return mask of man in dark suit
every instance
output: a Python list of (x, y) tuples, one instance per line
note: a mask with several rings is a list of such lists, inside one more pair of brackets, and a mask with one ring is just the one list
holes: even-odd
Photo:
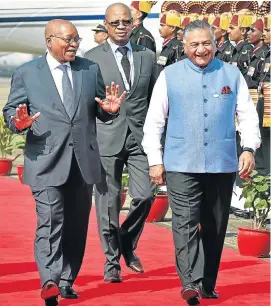
[[(72, 286), (80, 269), (84, 253), (91, 203), (93, 184), (99, 182), (101, 178), (100, 158), (96, 136), (96, 116), (101, 120), (108, 120), (115, 117), (125, 93), (118, 98), (119, 86), (113, 83), (111, 87), (111, 94), (108, 87), (105, 89), (99, 66), (95, 63), (86, 59), (76, 57), (76, 52), (81, 40), (76, 29), (70, 22), (62, 20), (52, 20), (46, 25), (45, 35), (48, 53), (44, 56), (28, 63), (16, 69), (12, 78), (11, 89), (7, 104), (3, 110), (4, 116), (8, 126), (14, 133), (27, 134), (25, 152), (24, 182), (30, 186), (36, 203), (37, 218), (38, 222), (35, 243), (35, 257), (41, 279), (42, 288), (41, 295), (47, 306), (58, 305), (57, 298), (59, 292), (63, 298), (78, 298), (77, 293), (73, 290)], [(105, 97), (104, 102), (100, 99)]]
[[(109, 36), (108, 42), (88, 51), (85, 56), (99, 64), (105, 84), (109, 84), (112, 80), (120, 84), (120, 90), (127, 90), (127, 95), (120, 109), (120, 115), (111, 121), (103, 122), (97, 119), (97, 137), (101, 155), (102, 169), (102, 182), (96, 185), (95, 200), (97, 211), (99, 231), (106, 258), (105, 269), (105, 282), (121, 282), (119, 259), (122, 253), (128, 267), (132, 270), (139, 273), (143, 272), (142, 264), (134, 252), (150, 209), (153, 198), (150, 181), (148, 176), (149, 166), (141, 144), (143, 133), (143, 126), (148, 108), (150, 96), (157, 77), (155, 54), (143, 46), (131, 44), (129, 38), (132, 28), (132, 17), (129, 8), (125, 4), (116, 3), (109, 6), (106, 11), (106, 19), (105, 23)], [(123, 224), (119, 228), (119, 216), (121, 200), (121, 179), (124, 165), (128, 167), (129, 177), (129, 193), (132, 198), (129, 214)]]

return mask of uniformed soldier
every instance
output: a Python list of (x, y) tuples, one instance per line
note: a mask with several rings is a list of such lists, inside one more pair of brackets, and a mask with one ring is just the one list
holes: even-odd
[(94, 40), (97, 44), (101, 44), (107, 41), (108, 38), (108, 34), (106, 29), (104, 25), (100, 24), (97, 24), (95, 28), (92, 29), (93, 32), (94, 30)]
[(153, 5), (157, 3), (157, 1), (133, 1), (130, 6), (131, 11), (133, 20), (133, 29), (130, 38), (131, 43), (137, 44), (138, 45), (142, 45), (156, 53), (156, 46), (154, 38), (152, 34), (143, 26), (143, 22), (144, 20), (148, 15)]
[(180, 57), (183, 52), (183, 46), (181, 41), (177, 40), (177, 32), (180, 26), (180, 14), (176, 11), (170, 10), (172, 11), (167, 11), (161, 14), (159, 32), (161, 37), (164, 39), (161, 52), (158, 58), (157, 63), (160, 71), (162, 71), (165, 67), (178, 61)]
[(206, 1), (203, 5), (202, 10), (201, 17), (200, 19), (212, 25), (213, 22), (216, 16), (215, 15), (215, 7), (217, 6), (218, 2), (216, 1)]
[(248, 72), (248, 68), (250, 65), (250, 59), (252, 55), (253, 50), (253, 46), (247, 41), (247, 35), (251, 25), (255, 19), (255, 15), (257, 12), (258, 6), (256, 1), (240, 1), (233, 3), (232, 10), (238, 10), (233, 16), (230, 23), (229, 30), (229, 36), (230, 40), (236, 43), (233, 53), (231, 64), (238, 67), (244, 76)]
[(223, 1), (223, 2), (218, 3), (214, 9), (216, 16), (215, 20), (211, 24), (214, 30), (216, 38), (217, 45), (217, 49), (215, 55), (215, 57), (223, 61), (228, 62), (228, 63), (232, 61), (233, 52), (234, 48), (228, 37), (228, 33), (230, 22), (232, 18), (231, 9), (231, 2), (227, 1)]
[(265, 10), (264, 23), (264, 29), (263, 36), (264, 42), (268, 49), (267, 53), (265, 57), (264, 63), (261, 67), (259, 88), (260, 92), (260, 97), (257, 104), (257, 110), (259, 117), (259, 124), (262, 141), (260, 148), (256, 152), (256, 160), (255, 158), (256, 165), (255, 169), (258, 171), (259, 175), (266, 175), (270, 174), (270, 128), (271, 124), (270, 111), (270, 62), (270, 26), (271, 22), (270, 9), (270, 1), (264, 1), (261, 8), (263, 10)]
[[(257, 93), (259, 88), (260, 80), (260, 75), (263, 67), (265, 63), (265, 59), (268, 53), (269, 48), (264, 42), (263, 37), (263, 33), (264, 25), (263, 21), (260, 17), (251, 27), (248, 33), (248, 42), (252, 44), (254, 48), (250, 61), (250, 65), (249, 65), (247, 74), (244, 76), (246, 80), (249, 89), (254, 89)], [(257, 97), (255, 101), (254, 99), (255, 105), (258, 101)]]

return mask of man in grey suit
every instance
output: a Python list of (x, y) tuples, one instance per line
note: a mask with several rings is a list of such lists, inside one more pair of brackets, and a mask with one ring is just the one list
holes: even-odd
[[(114, 3), (107, 8), (105, 24), (109, 37), (108, 42), (89, 51), (85, 54), (86, 58), (93, 60), (99, 64), (105, 84), (109, 84), (113, 80), (119, 84), (121, 90), (126, 90), (127, 94), (120, 109), (120, 116), (104, 123), (97, 119), (97, 138), (100, 150), (102, 167), (102, 183), (96, 184), (95, 197), (100, 237), (106, 257), (104, 281), (109, 282), (121, 282), (120, 267), (119, 261), (122, 254), (128, 267), (135, 272), (140, 273), (144, 272), (141, 262), (134, 252), (141, 234), (153, 200), (152, 186), (148, 175), (149, 167), (146, 156), (141, 145), (143, 134), (143, 126), (147, 112), (150, 98), (154, 84), (157, 78), (157, 71), (155, 61), (155, 54), (150, 50), (142, 46), (132, 44), (128, 41), (132, 30), (132, 19), (129, 7), (121, 3)], [(128, 167), (129, 177), (129, 193), (133, 199), (131, 203), (129, 212), (123, 224), (119, 227), (119, 217), (121, 198), (121, 179), (124, 165)]]
[[(16, 69), (12, 78), (11, 89), (7, 104), (3, 110), (4, 116), (8, 126), (14, 133), (27, 134), (25, 152), (24, 182), (30, 186), (36, 203), (37, 218), (38, 222), (35, 243), (35, 256), (41, 279), (42, 288), (41, 295), (47, 306), (58, 305), (57, 298), (59, 292), (63, 298), (78, 298), (77, 293), (73, 290), (72, 286), (80, 269), (84, 253), (87, 234), (93, 184), (99, 182), (101, 178), (100, 158), (96, 136), (96, 116), (101, 120), (108, 120), (115, 117), (125, 93), (118, 97), (119, 85), (111, 84), (111, 93), (109, 87), (105, 88), (99, 67), (95, 62), (76, 57), (76, 52), (81, 40), (75, 27), (69, 22), (62, 20), (52, 20), (46, 26), (45, 35), (48, 53), (44, 56), (28, 63)], [(100, 99), (105, 97), (104, 102)]]

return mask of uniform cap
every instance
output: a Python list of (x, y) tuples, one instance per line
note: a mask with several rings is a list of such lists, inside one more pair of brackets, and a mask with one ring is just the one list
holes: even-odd
[(231, 4), (233, 4), (229, 1), (218, 2), (214, 9), (214, 14), (215, 12), (216, 17), (212, 24), (212, 25), (220, 28), (223, 30), (228, 30), (229, 28), (230, 22), (232, 18), (231, 8)]
[(165, 24), (169, 26), (180, 27), (181, 25), (181, 14), (179, 12), (172, 10), (170, 11), (166, 11), (160, 15), (160, 22), (161, 24)]
[(131, 7), (132, 6), (136, 9), (140, 11), (145, 13), (149, 13), (151, 10), (152, 6), (156, 4), (158, 2), (156, 1), (134, 1), (131, 3)]
[(249, 27), (255, 22), (256, 16), (258, 12), (258, 5), (257, 1), (237, 1), (232, 3), (232, 11), (234, 14), (230, 24), (234, 26), (243, 27)]
[(104, 25), (100, 24), (97, 24), (95, 28), (92, 29), (92, 31), (99, 32), (103, 32), (107, 33), (107, 31)]
[(185, 14), (187, 13), (187, 9), (186, 4), (184, 1), (164, 1), (164, 2), (161, 7), (161, 13), (163, 13), (167, 11), (176, 11), (181, 14)]
[(252, 26), (253, 27), (257, 29), (262, 32), (263, 32), (264, 27), (264, 23), (262, 19), (260, 18), (256, 20), (257, 21), (253, 23)]

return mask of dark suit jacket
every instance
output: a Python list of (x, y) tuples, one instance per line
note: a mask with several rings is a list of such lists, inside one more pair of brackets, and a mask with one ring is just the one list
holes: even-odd
[(3, 110), (4, 116), (8, 126), (14, 133), (19, 133), (10, 117), (16, 115), (15, 111), (19, 104), (26, 103), (31, 116), (40, 111), (41, 115), (27, 131), (24, 166), (24, 182), (32, 186), (58, 186), (65, 183), (69, 175), (72, 157), (74, 151), (79, 166), (84, 180), (89, 184), (100, 182), (100, 159), (96, 135), (96, 115), (102, 120), (107, 120), (116, 117), (104, 112), (93, 98), (98, 97), (103, 99), (105, 94), (105, 88), (99, 67), (96, 63), (77, 57), (71, 64), (73, 80), (74, 104), (75, 102), (74, 113), (72, 120), (68, 117), (56, 87), (45, 56), (16, 68), (12, 78), (10, 94), (6, 105)]
[[(120, 115), (116, 118), (105, 123), (97, 120), (97, 136), (100, 152), (102, 156), (110, 156), (118, 154), (121, 150), (125, 142), (128, 127), (129, 127), (139, 146), (143, 150), (141, 144), (143, 136), (143, 127), (147, 113), (147, 112), (152, 91), (158, 75), (155, 54), (145, 47), (138, 45), (132, 44), (134, 67), (134, 80), (130, 91), (122, 103), (120, 110)], [(105, 85), (110, 85), (112, 81), (120, 85), (120, 94), (124, 91), (125, 87), (110, 45), (107, 42), (92, 49), (85, 54), (85, 57), (98, 63), (101, 70)]]

